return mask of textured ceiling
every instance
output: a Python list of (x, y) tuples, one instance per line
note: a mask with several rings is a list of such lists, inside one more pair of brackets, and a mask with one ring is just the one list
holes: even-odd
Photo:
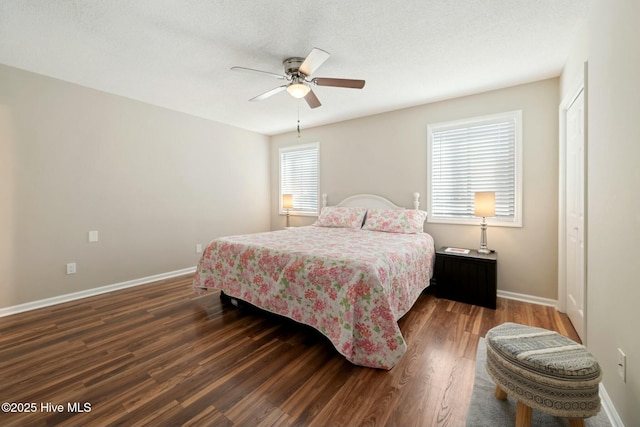
[[(578, 29), (586, 18), (589, 0), (342, 0), (338, 1), (228, 0), (1, 0), (0, 5), (0, 63), (269, 135), (294, 130), (299, 109), (301, 127), (309, 127), (522, 83), (559, 76)], [(313, 110), (284, 92), (260, 102), (248, 102), (250, 98), (284, 83), (270, 76), (230, 71), (231, 66), (242, 66), (282, 74), (282, 60), (292, 56), (305, 57), (314, 46), (331, 52), (331, 56), (312, 76), (364, 79), (367, 84), (363, 90), (326, 87), (313, 88), (323, 106)]]

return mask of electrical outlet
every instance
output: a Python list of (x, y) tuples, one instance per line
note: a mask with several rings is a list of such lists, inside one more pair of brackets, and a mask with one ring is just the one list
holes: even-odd
[(75, 274), (76, 272), (76, 263), (69, 263), (67, 264), (66, 265), (66, 274), (68, 275)]
[(202, 244), (196, 244), (195, 252), (198, 253), (202, 253)]
[(618, 373), (622, 380), (626, 383), (626, 356), (624, 352), (619, 348), (617, 350), (618, 353), (617, 358), (617, 367)]

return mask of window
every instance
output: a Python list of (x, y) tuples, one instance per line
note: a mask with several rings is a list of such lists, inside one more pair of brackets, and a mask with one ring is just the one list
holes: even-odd
[(317, 216), (319, 212), (319, 143), (315, 143), (283, 148), (279, 149), (280, 159), (280, 181), (279, 204), (279, 212), (282, 214), (287, 213), (282, 207), (282, 194), (293, 194), (293, 208), (289, 213), (300, 215), (310, 215)]
[(522, 141), (522, 111), (504, 113), (444, 123), (428, 125), (429, 162), (430, 172), (428, 206), (428, 222), (439, 223), (452, 223), (477, 224), (477, 219), (474, 215), (474, 193), (478, 191), (496, 191), (496, 217), (486, 219), (491, 225), (522, 226), (522, 169), (521, 165)]

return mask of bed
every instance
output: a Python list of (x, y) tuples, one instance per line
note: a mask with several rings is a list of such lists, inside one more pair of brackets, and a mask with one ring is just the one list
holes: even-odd
[(275, 231), (218, 238), (208, 245), (198, 264), (193, 284), (194, 291), (200, 294), (209, 289), (219, 289), (230, 298), (237, 299), (312, 327), (327, 337), (339, 353), (352, 363), (366, 367), (391, 369), (400, 359), (408, 348), (397, 322), (413, 305), (430, 282), (433, 272), (435, 254), (433, 238), (422, 230), (427, 212), (419, 210), (419, 194), (414, 192), (414, 209), (405, 209), (384, 198), (373, 195), (355, 195), (333, 206), (327, 206), (327, 196), (323, 195), (323, 208), (315, 224)]

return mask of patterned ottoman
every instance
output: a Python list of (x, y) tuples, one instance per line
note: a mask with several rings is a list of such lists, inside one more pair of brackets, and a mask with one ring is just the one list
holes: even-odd
[(599, 385), (602, 374), (597, 361), (585, 347), (553, 331), (512, 323), (505, 323), (488, 331), (485, 338), (487, 346), (487, 370), (497, 386), (495, 396), (503, 401), (509, 395), (517, 400), (516, 427), (529, 426), (531, 422), (531, 409), (536, 409), (553, 416), (569, 418), (570, 426), (584, 426), (584, 419), (597, 414), (600, 410)]

